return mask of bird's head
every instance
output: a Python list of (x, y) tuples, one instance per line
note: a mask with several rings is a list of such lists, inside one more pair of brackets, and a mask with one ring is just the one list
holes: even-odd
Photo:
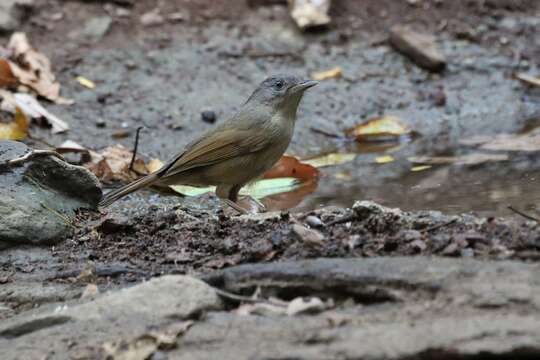
[(290, 75), (274, 75), (264, 80), (253, 93), (248, 100), (246, 104), (259, 104), (270, 107), (275, 112), (280, 112), (295, 115), (297, 108), (305, 90), (318, 84), (318, 82), (310, 80), (304, 80), (298, 77)]

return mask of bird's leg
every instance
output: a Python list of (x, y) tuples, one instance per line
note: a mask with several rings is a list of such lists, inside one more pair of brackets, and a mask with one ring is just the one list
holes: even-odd
[(248, 210), (242, 207), (235, 202), (238, 200), (238, 192), (240, 191), (241, 185), (235, 185), (231, 186), (223, 185), (219, 185), (216, 189), (216, 195), (228, 205), (237, 211), (241, 214), (248, 214), (249, 212)]
[(253, 202), (258, 206), (261, 211), (259, 212), (265, 212), (266, 210), (266, 206), (259, 200), (250, 195), (245, 195), (247, 196), (243, 196), (243, 198), (248, 199), (248, 200)]

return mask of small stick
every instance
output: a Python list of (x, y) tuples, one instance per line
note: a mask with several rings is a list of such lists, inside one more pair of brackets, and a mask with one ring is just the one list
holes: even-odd
[(342, 138), (344, 137), (337, 134), (312, 126), (310, 128), (311, 131), (330, 137), (335, 138)]
[(133, 166), (135, 161), (138, 148), (140, 131), (143, 129), (143, 126), (141, 126), (137, 128), (136, 132), (136, 136), (134, 146), (132, 153), (132, 158), (130, 162), (129, 169), (130, 171), (134, 171)]
[(350, 214), (338, 219), (336, 219), (330, 222), (325, 224), (325, 226), (332, 226), (332, 225), (344, 223), (357, 219), (357, 215), (353, 213), (354, 214)]
[(507, 208), (512, 211), (521, 216), (529, 220), (536, 221), (534, 222), (540, 223), (540, 219), (524, 213), (518, 210), (511, 206), (508, 206)]
[(241, 302), (262, 303), (267, 303), (278, 306), (284, 307), (285, 305), (282, 303), (268, 299), (259, 299), (251, 297), (234, 294), (218, 288), (214, 288), (217, 294), (228, 299), (237, 301)]
[(24, 155), (18, 158), (12, 159), (5, 162), (5, 164), (10, 165), (14, 165), (25, 162), (26, 161), (33, 157), (38, 156), (47, 155), (56, 157), (62, 160), (65, 160), (64, 157), (55, 151), (51, 150), (33, 150), (29, 152), (28, 152)]
[(455, 218), (451, 220), (444, 223), (438, 224), (427, 228), (422, 230), (422, 232), (430, 232), (438, 229), (452, 224), (456, 222), (459, 219)]

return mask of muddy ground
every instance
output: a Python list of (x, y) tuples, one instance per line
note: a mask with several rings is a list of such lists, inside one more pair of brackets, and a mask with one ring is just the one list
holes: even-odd
[[(50, 57), (63, 88), (63, 95), (75, 99), (74, 106), (46, 106), (72, 125), (69, 133), (50, 135), (49, 130), (33, 128), (33, 146), (58, 145), (68, 138), (96, 151), (119, 142), (131, 148), (137, 126), (145, 126), (139, 150), (145, 157), (167, 159), (195, 135), (215, 125), (201, 121), (201, 110), (213, 109), (221, 120), (238, 108), (259, 81), (272, 72), (294, 72), (303, 76), (338, 65), (344, 70), (344, 78), (325, 81), (307, 94), (300, 108), (296, 132), (289, 152), (302, 158), (329, 152), (358, 152), (354, 162), (323, 169), (316, 190), (278, 212), (239, 217), (223, 210), (214, 195), (185, 199), (144, 190), (112, 205), (104, 214), (82, 214), (70, 239), (51, 247), (6, 249), (0, 253), (0, 318), (13, 325), (0, 329), (0, 344), (12, 343), (10, 358), (42, 356), (45, 351), (47, 358), (101, 358), (103, 341), (117, 338), (92, 337), (86, 328), (52, 316), (41, 325), (23, 320), (68, 305), (76, 306), (87, 284), (97, 284), (100, 292), (126, 287), (167, 273), (197, 276), (220, 288), (248, 296), (261, 284), (263, 297), (275, 295), (286, 301), (299, 296), (316, 296), (335, 302), (334, 312), (298, 317), (237, 316), (238, 301), (201, 309), (185, 318), (197, 321), (175, 352), (157, 351), (152, 358), (208, 358), (217, 350), (227, 358), (282, 358), (469, 359), (488, 355), (495, 359), (537, 358), (540, 353), (537, 319), (537, 262), (540, 257), (540, 225), (508, 210), (510, 204), (538, 218), (540, 159), (539, 153), (510, 153), (509, 161), (471, 166), (443, 165), (413, 174), (406, 157), (417, 155), (459, 155), (471, 152), (458, 141), (472, 136), (522, 132), (540, 125), (540, 89), (527, 87), (511, 77), (514, 72), (538, 73), (540, 54), (540, 5), (534, 1), (417, 1), (333, 1), (331, 27), (307, 33), (298, 32), (284, 5), (269, 1), (144, 1), (128, 7), (102, 2), (38, 0), (32, 16), (21, 25), (34, 44)], [(358, 143), (313, 132), (313, 127), (337, 134), (365, 119), (389, 113), (403, 118), (420, 136), (377, 153)], [(435, 35), (449, 65), (443, 74), (430, 74), (415, 65), (387, 45), (388, 28), (400, 22)], [(163, 14), (182, 12), (184, 20), (143, 27), (139, 16), (158, 6)], [(82, 31), (87, 21), (98, 17), (112, 20), (107, 32), (93, 39)], [(328, 267), (298, 260), (319, 258), (358, 258)], [(96, 82), (96, 90), (85, 89), (73, 79), (79, 74)], [(397, 160), (389, 164), (374, 164), (374, 157), (391, 153)], [(390, 210), (371, 203), (352, 204), (363, 199), (410, 211)], [(119, 129), (128, 131), (126, 138), (112, 138)], [(312, 285), (328, 274), (323, 287)], [(117, 9), (129, 9), (129, 15), (120, 17)], [(237, 267), (260, 262), (262, 267)], [(61, 11), (61, 20), (52, 20)]]

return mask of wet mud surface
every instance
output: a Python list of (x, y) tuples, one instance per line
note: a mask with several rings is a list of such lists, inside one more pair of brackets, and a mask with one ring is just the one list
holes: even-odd
[[(0, 319), (14, 326), (0, 329), (0, 345), (10, 343), (12, 359), (22, 352), (36, 359), (47, 349), (50, 358), (102, 358), (106, 334), (117, 334), (113, 324), (80, 325), (57, 313), (82, 303), (92, 304), (93, 295), (81, 297), (93, 283), (102, 294), (168, 274), (196, 276), (221, 289), (249, 296), (261, 289), (263, 297), (276, 296), (285, 301), (304, 296), (318, 296), (337, 305), (320, 314), (300, 317), (240, 316), (235, 312), (242, 301), (227, 299), (182, 317), (195, 323), (175, 350), (158, 350), (152, 357), (204, 359), (217, 350), (226, 358), (259, 358), (272, 353), (276, 358), (471, 359), (490, 355), (492, 359), (538, 358), (538, 261), (540, 257), (540, 224), (509, 211), (509, 205), (539, 218), (540, 158), (537, 152), (510, 152), (508, 161), (475, 165), (440, 165), (421, 172), (411, 172), (410, 156), (461, 155), (475, 151), (459, 142), (474, 135), (515, 134), (540, 126), (540, 91), (513, 79), (514, 72), (538, 73), (540, 65), (540, 5), (533, 1), (418, 1), (336, 1), (331, 12), (333, 23), (329, 29), (302, 34), (295, 27), (282, 4), (268, 5), (266, 1), (173, 1), (136, 3), (128, 17), (116, 15), (121, 6), (94, 2), (39, 0), (31, 19), (23, 27), (37, 47), (51, 58), (65, 96), (77, 100), (73, 106), (46, 106), (72, 126), (68, 133), (52, 135), (45, 129), (32, 128), (32, 146), (58, 145), (68, 138), (97, 151), (117, 142), (131, 148), (137, 127), (144, 126), (139, 150), (143, 157), (166, 160), (199, 133), (215, 125), (200, 120), (202, 110), (215, 110), (219, 122), (236, 110), (265, 75), (286, 71), (308, 77), (312, 72), (342, 66), (344, 77), (324, 81), (303, 99), (290, 153), (304, 159), (330, 152), (358, 153), (352, 162), (323, 169), (316, 186), (295, 200), (288, 199), (288, 210), (241, 217), (225, 209), (212, 193), (189, 199), (144, 190), (118, 202), (100, 214), (81, 213), (69, 239), (53, 246), (11, 248), (0, 253)], [(430, 75), (387, 45), (388, 27), (403, 22), (435, 36), (449, 63), (443, 73)], [(386, 114), (399, 115), (418, 135), (409, 141), (375, 148), (333, 136), (366, 119)], [(163, 13), (183, 12), (185, 20), (147, 27), (140, 24), (139, 16), (159, 5)], [(90, 41), (79, 33), (87, 20), (106, 16), (113, 22), (99, 41)], [(138, 317), (122, 323), (158, 327), (170, 323), (172, 318)], [(96, 82), (96, 89), (86, 89), (73, 79), (80, 74)], [(396, 161), (379, 165), (375, 160), (379, 155), (392, 155)], [(35, 315), (49, 314), (41, 324), (24, 320)], [(326, 277), (327, 284), (317, 289), (313, 279)], [(64, 14), (61, 21), (48, 21), (58, 11)], [(92, 329), (98, 329), (103, 338), (92, 338)], [(111, 136), (119, 131), (128, 133), (125, 138)], [(355, 203), (370, 199), (377, 203)]]
[[(70, 138), (96, 151), (117, 142), (132, 148), (136, 127), (145, 126), (139, 150), (144, 155), (166, 160), (175, 154), (196, 135), (215, 125), (200, 120), (202, 110), (214, 110), (219, 121), (231, 115), (245, 100), (258, 82), (270, 73), (291, 72), (308, 77), (314, 72), (340, 66), (344, 77), (325, 81), (306, 96), (301, 106), (295, 133), (289, 152), (304, 159), (330, 152), (351, 152), (360, 154), (351, 162), (324, 170), (317, 190), (294, 205), (297, 210), (310, 210), (322, 205), (351, 206), (355, 199), (371, 199), (389, 206), (404, 207), (409, 210), (436, 209), (453, 213), (479, 211), (486, 216), (511, 214), (504, 209), (508, 205), (519, 205), (534, 210), (537, 201), (539, 166), (537, 154), (510, 153), (510, 161), (472, 166), (445, 165), (414, 174), (410, 172), (409, 156), (463, 155), (475, 150), (461, 145), (459, 141), (473, 136), (520, 132), (540, 125), (540, 92), (512, 78), (515, 72), (537, 73), (540, 48), (535, 29), (539, 27), (538, 6), (535, 2), (492, 1), (423, 2), (415, 6), (403, 1), (336, 2), (332, 9), (333, 24), (328, 30), (302, 34), (295, 27), (283, 5), (267, 5), (263, 2), (214, 2), (210, 4), (168, 1), (160, 5), (161, 13), (185, 13), (185, 21), (154, 26), (142, 26), (139, 17), (156, 6), (150, 2), (135, 6), (128, 17), (115, 16), (118, 6), (92, 3), (43, 1), (34, 20), (26, 25), (33, 41), (50, 56), (63, 86), (63, 93), (77, 101), (72, 107), (56, 106), (51, 109), (71, 124), (72, 132), (51, 137), (44, 131), (41, 135), (54, 145)], [(386, 114), (400, 116), (419, 136), (415, 140), (372, 153), (372, 147), (323, 135), (313, 128), (340, 135), (348, 128), (367, 119)], [(388, 28), (398, 23), (411, 25), (417, 30), (434, 35), (448, 62), (447, 68), (442, 74), (432, 74), (417, 67), (387, 44)], [(82, 24), (97, 17), (107, 17), (113, 21), (100, 41), (88, 41), (79, 34)], [(80, 74), (96, 82), (96, 90), (85, 89), (73, 79)], [(397, 160), (389, 164), (375, 164), (375, 157), (391, 154)], [(65, 14), (62, 22), (47, 21), (48, 16), (60, 11)], [(127, 138), (112, 138), (118, 131), (127, 133)], [(39, 30), (44, 23), (51, 29), (45, 32)], [(508, 189), (509, 176), (514, 186)]]

